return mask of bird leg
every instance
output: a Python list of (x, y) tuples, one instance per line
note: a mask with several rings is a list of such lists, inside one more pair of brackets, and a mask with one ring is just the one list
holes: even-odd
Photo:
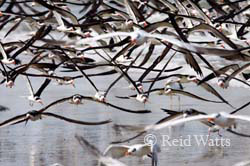
[(173, 101), (172, 95), (170, 95), (170, 106), (171, 110), (173, 106), (172, 103), (172, 99)]
[(28, 119), (26, 119), (25, 122), (25, 127), (27, 125), (28, 121)]
[(207, 141), (211, 141), (210, 140), (211, 131), (209, 129), (208, 133), (208, 137)]
[(33, 106), (33, 102), (31, 101), (29, 101), (29, 105), (32, 106)]
[(218, 136), (222, 137), (224, 135), (220, 134), (220, 130), (217, 131)]
[(180, 96), (178, 96), (178, 108), (180, 112)]

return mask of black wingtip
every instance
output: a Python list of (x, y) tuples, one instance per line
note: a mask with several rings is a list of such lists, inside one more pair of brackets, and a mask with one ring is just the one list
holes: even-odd
[(174, 115), (179, 113), (179, 112), (167, 109), (163, 108), (160, 109), (164, 111), (162, 112), (166, 112), (167, 114)]
[(250, 73), (246, 73), (242, 72), (242, 75), (246, 81), (247, 80), (250, 79)]
[(129, 99), (129, 97), (125, 96), (115, 96), (116, 98), (125, 99)]
[(145, 113), (151, 113), (153, 111), (149, 110), (138, 110), (140, 111), (136, 111), (136, 113), (144, 114)]
[(112, 122), (111, 118), (110, 120), (109, 118), (108, 120), (100, 122), (99, 121), (100, 126), (102, 124), (107, 124)]

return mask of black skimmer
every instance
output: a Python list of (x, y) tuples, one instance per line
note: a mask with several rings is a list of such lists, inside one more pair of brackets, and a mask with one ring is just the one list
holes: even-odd
[(98, 164), (101, 164), (107, 166), (127, 166), (127, 165), (123, 163), (116, 159), (109, 156), (105, 156), (102, 152), (93, 145), (91, 144), (85, 139), (81, 136), (77, 135), (75, 135), (75, 138), (78, 140), (79, 144), (84, 148), (82, 149), (86, 149), (97, 158), (98, 162)]
[(1, 62), (5, 64), (16, 64), (16, 63), (15, 59), (8, 57), (2, 45), (2, 43), (0, 43), (0, 50), (2, 57)]
[(42, 119), (42, 116), (48, 116), (63, 120), (68, 122), (77, 124), (86, 125), (99, 125), (106, 124), (111, 122), (111, 120), (102, 121), (98, 122), (88, 122), (76, 120), (64, 117), (53, 113), (47, 112), (45, 112), (46, 110), (55, 105), (65, 101), (64, 99), (60, 99), (60, 100), (55, 101), (51, 103), (45, 107), (39, 110), (35, 110), (29, 111), (26, 113), (19, 115), (18, 115), (14, 117), (4, 121), (0, 123), (0, 127), (3, 127), (11, 125), (20, 123), (25, 122), (27, 123), (29, 120), (34, 121)]
[(33, 103), (39, 103), (43, 105), (42, 98), (41, 100), (41, 95), (42, 93), (49, 84), (51, 81), (51, 79), (45, 79), (44, 83), (41, 86), (36, 92), (34, 92), (31, 82), (28, 76), (26, 76), (28, 85), (29, 93), (30, 91), (30, 96), (27, 97), (30, 102), (30, 105), (33, 105)]
[(68, 101), (72, 104), (76, 104), (76, 105), (80, 104), (84, 104), (84, 102), (82, 101), (86, 100), (94, 102), (100, 103), (113, 108), (126, 112), (132, 113), (136, 113), (140, 114), (149, 113), (152, 111), (148, 110), (132, 110), (124, 108), (123, 108), (119, 106), (114, 105), (104, 100), (100, 100), (100, 97), (102, 96), (93, 96), (95, 97), (89, 96), (84, 96), (79, 94), (75, 94), (75, 95), (63, 98), (58, 100), (54, 102), (55, 104), (63, 102)]

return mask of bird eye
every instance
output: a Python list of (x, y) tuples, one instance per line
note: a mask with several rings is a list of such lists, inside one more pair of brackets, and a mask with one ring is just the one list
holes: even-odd
[(217, 113), (216, 118), (218, 118), (222, 115), (218, 114)]
[(220, 27), (220, 24), (216, 24), (215, 27), (218, 28)]
[(136, 150), (137, 149), (133, 149), (132, 152), (135, 152)]

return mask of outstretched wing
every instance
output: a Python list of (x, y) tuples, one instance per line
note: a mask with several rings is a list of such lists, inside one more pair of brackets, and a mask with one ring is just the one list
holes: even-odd
[(102, 121), (98, 122), (88, 122), (76, 120), (68, 118), (52, 113), (47, 112), (43, 112), (42, 115), (50, 116), (55, 118), (59, 119), (72, 123), (84, 125), (99, 125), (106, 124), (111, 122), (111, 120)]
[(129, 147), (130, 146), (120, 145), (112, 145), (108, 146), (106, 150), (105, 150), (103, 154), (105, 155), (103, 156), (109, 156), (113, 158), (120, 158), (124, 157), (126, 152), (128, 151)]

